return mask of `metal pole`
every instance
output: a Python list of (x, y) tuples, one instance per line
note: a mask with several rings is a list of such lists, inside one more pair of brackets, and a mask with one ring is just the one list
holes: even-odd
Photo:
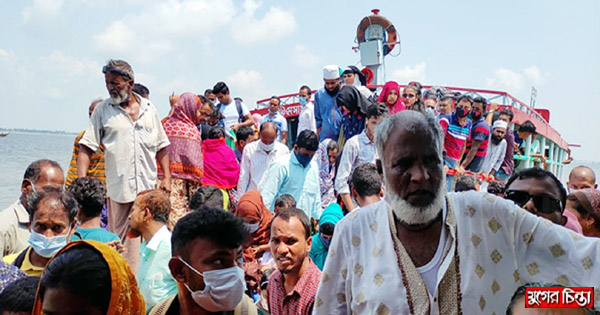
[(554, 149), (555, 151), (555, 146), (554, 142), (551, 141), (549, 147), (549, 159), (551, 164), (550, 165), (549, 171), (553, 173), (554, 174), (556, 174), (555, 154)]
[[(545, 151), (546, 137), (542, 136), (541, 138), (540, 151), (539, 153), (545, 156)], [(543, 164), (542, 163), (541, 168), (543, 168)]]
[(525, 164), (525, 168), (529, 168), (531, 167), (530, 154), (531, 145), (532, 135), (531, 136), (530, 134), (526, 140), (525, 139), (526, 143), (524, 155), (526, 157)]

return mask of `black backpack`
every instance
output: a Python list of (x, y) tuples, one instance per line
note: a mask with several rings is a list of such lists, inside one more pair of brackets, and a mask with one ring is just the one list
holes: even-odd
[[(245, 121), (245, 118), (243, 114), (242, 103), (242, 99), (238, 97), (235, 97), (234, 100), (235, 104), (238, 114), (238, 123), (241, 123)], [(222, 114), (223, 110), (222, 107), (224, 106), (223, 104), (219, 104), (219, 110)]]

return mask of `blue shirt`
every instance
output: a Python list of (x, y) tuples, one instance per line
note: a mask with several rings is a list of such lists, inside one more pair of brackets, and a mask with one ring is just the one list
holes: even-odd
[(276, 141), (281, 142), (281, 136), (282, 138), (281, 132), (286, 132), (287, 134), (288, 130), (287, 121), (285, 117), (278, 112), (276, 112), (271, 118), (271, 113), (268, 113), (262, 117), (261, 121), (261, 125), (266, 122), (270, 122), (274, 123), (277, 127), (277, 137)]
[(149, 242), (143, 241), (140, 246), (140, 257), (137, 275), (138, 286), (144, 298), (146, 305), (146, 314), (157, 304), (164, 299), (177, 293), (177, 287), (176, 282), (171, 274), (168, 264), (172, 256), (171, 249), (171, 233), (165, 225), (153, 235)]
[(331, 139), (338, 141), (342, 118), (342, 114), (337, 105), (336, 98), (329, 95), (323, 87), (315, 93), (315, 104), (314, 111), (317, 129), (321, 128), (319, 136), (321, 141), (327, 139)]
[(83, 228), (77, 227), (74, 234), (70, 237), (72, 241), (77, 240), (94, 240), (100, 242), (105, 243), (118, 240), (120, 242), (120, 238), (115, 234), (107, 231), (100, 227), (94, 228)]
[(296, 201), (296, 207), (303, 210), (308, 216), (318, 220), (322, 211), (321, 204), (319, 178), (319, 169), (314, 157), (306, 168), (300, 164), (293, 153), (278, 157), (270, 166), (268, 172), (268, 177), (265, 181), (260, 191), (265, 205), (269, 210), (274, 211), (274, 202), (276, 198), (284, 194), (290, 194)]

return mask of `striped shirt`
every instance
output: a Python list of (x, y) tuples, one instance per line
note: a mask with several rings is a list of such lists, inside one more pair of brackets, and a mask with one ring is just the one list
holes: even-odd
[[(98, 179), (102, 181), (105, 186), (106, 184), (105, 182), (106, 178), (105, 173), (104, 148), (102, 144), (97, 151), (93, 153), (90, 159), (89, 167), (87, 173), (87, 177), (92, 178)], [(77, 161), (80, 148), (79, 142), (83, 136), (86, 131), (81, 131), (77, 136), (74, 141), (72, 157), (68, 170), (65, 183), (66, 187), (70, 186), (77, 177)]]
[(483, 160), (486, 155), (489, 141), (490, 127), (483, 117), (478, 120), (479, 121), (474, 122), (472, 127), (471, 136), (469, 140), (467, 140), (465, 154), (469, 152), (472, 145), (472, 141), (481, 141), (473, 161), (478, 160)]
[(468, 118), (463, 126), (461, 126), (455, 113), (443, 115), (439, 122), (445, 135), (444, 142), (444, 148), (446, 152), (446, 157), (445, 162), (448, 167), (453, 168), (455, 167), (460, 157), (461, 151), (464, 144), (469, 138), (471, 127), (471, 122)]
[(287, 294), (284, 285), (284, 279), (282, 273), (277, 269), (270, 278), (268, 286), (270, 311), (272, 315), (287, 314), (301, 315), (302, 314), (311, 314), (314, 306), (315, 298), (320, 281), (321, 276), (321, 272), (317, 266), (310, 260), (307, 268), (298, 280), (292, 291)]

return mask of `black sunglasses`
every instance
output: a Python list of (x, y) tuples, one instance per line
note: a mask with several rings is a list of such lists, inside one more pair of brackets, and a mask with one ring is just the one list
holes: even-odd
[(525, 204), (530, 200), (532, 200), (536, 208), (539, 212), (547, 214), (551, 214), (556, 211), (562, 212), (562, 205), (561, 201), (553, 197), (546, 194), (542, 194), (532, 195), (527, 192), (523, 191), (511, 190), (505, 191), (505, 198), (512, 201), (516, 204), (521, 207)]
[(107, 65), (103, 67), (102, 71), (105, 75), (106, 72), (108, 72), (122, 76), (128, 78), (126, 79), (131, 79), (131, 76), (125, 72), (119, 69)]
[(402, 95), (404, 98), (408, 98), (407, 97), (411, 98), (415, 97), (415, 94), (406, 94), (406, 93)]

